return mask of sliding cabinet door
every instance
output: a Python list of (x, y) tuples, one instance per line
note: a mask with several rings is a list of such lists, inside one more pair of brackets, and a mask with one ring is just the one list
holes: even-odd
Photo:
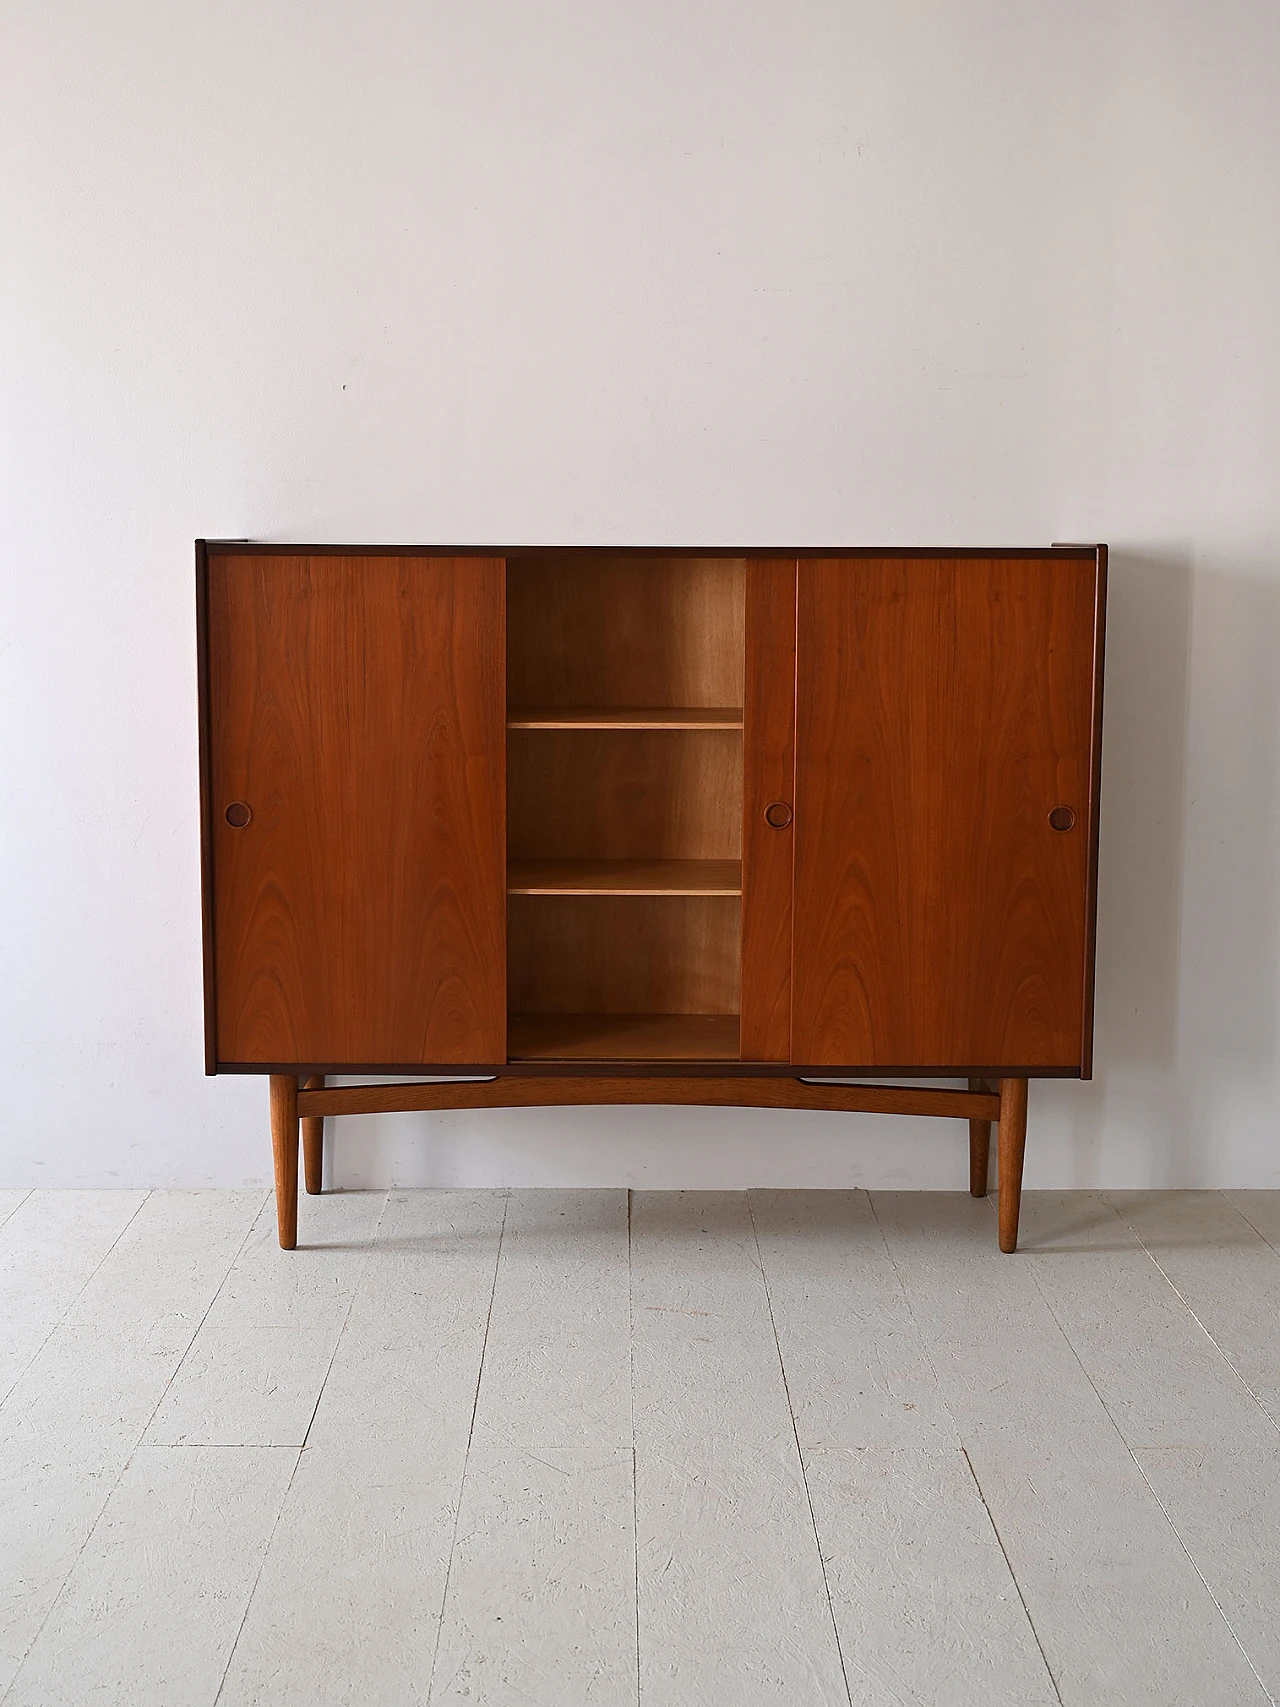
[(1091, 1016), (1095, 686), (1099, 686), (1102, 576), (1095, 557), (1041, 554), (801, 561), (797, 607), (796, 855), (791, 1059), (798, 1064), (910, 1069), (984, 1067), (1088, 1071)]
[(220, 1065), (400, 1066), (497, 1063), (505, 1060), (504, 565), (498, 558), (210, 553), (204, 585), (205, 652), (206, 903), (211, 912), (212, 1057)]

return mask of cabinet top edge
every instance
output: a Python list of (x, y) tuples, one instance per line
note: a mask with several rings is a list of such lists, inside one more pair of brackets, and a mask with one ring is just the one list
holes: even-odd
[(726, 546), (689, 545), (681, 546), (408, 544), (350, 544), (201, 538), (194, 541), (198, 550), (214, 554), (388, 556), (440, 555), (515, 558), (629, 557), (634, 558), (747, 558), (812, 560), (834, 558), (998, 558), (1091, 559), (1106, 548), (1104, 544), (1070, 544), (1030, 547), (992, 546), (826, 546), (748, 545)]

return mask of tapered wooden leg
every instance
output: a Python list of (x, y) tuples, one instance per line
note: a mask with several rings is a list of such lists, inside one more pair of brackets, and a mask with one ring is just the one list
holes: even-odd
[[(989, 1120), (970, 1119), (969, 1124), (970, 1166), (970, 1192), (974, 1198), (985, 1198), (988, 1190), (990, 1140), (991, 1124)], [(970, 1091), (983, 1091), (987, 1089), (985, 1081), (978, 1079), (969, 1079)]]
[(998, 1203), (999, 1247), (1005, 1253), (1015, 1252), (1017, 1244), (1026, 1132), (1028, 1082), (1024, 1077), (1000, 1080), (1000, 1113), (998, 1129)]
[[(315, 1195), (322, 1193), (322, 1163), (324, 1122), (323, 1117), (305, 1117), (300, 1120), (304, 1168), (305, 1189), (308, 1194)], [(313, 1075), (304, 1081), (303, 1090), (324, 1089), (325, 1080), (323, 1075)]]
[(297, 1246), (299, 1119), (297, 1109), (298, 1081), (294, 1075), (271, 1075), (270, 1080), (270, 1105), (279, 1242), (281, 1249), (292, 1250)]

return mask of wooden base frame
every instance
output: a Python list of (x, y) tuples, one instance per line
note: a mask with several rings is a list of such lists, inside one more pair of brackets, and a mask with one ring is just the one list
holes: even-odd
[(1028, 1079), (970, 1080), (968, 1090), (829, 1083), (811, 1079), (690, 1076), (519, 1075), (514, 1073), (483, 1080), (326, 1088), (323, 1075), (308, 1076), (301, 1086), (295, 1075), (271, 1075), (269, 1085), (280, 1248), (296, 1248), (299, 1143), (304, 1151), (306, 1191), (314, 1195), (322, 1190), (323, 1119), (338, 1115), (540, 1106), (632, 1104), (774, 1108), (935, 1116), (968, 1119), (970, 1140), (970, 1191), (975, 1198), (987, 1195), (991, 1123), (998, 1122), (998, 1238), (1003, 1253), (1016, 1250), (1026, 1132)]

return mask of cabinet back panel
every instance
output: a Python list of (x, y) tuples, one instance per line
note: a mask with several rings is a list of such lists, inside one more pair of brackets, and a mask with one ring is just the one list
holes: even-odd
[[(500, 558), (210, 554), (207, 584), (208, 739), (217, 1055), (224, 1062), (498, 1063), (505, 1059), (504, 569)], [(247, 802), (253, 815), (245, 828), (232, 828), (223, 814), (230, 801)]]
[(713, 897), (610, 898), (512, 897), (509, 902), (509, 1000), (512, 1013), (730, 1014), (738, 1012), (740, 944), (738, 899)]
[(741, 734), (736, 731), (512, 731), (508, 732), (508, 846), (512, 859), (737, 859), (741, 857), (743, 779)]
[(614, 557), (604, 552), (585, 560), (561, 558), (508, 559), (508, 698), (510, 707), (599, 707), (742, 706), (744, 562), (734, 559)]
[[(862, 559), (801, 561), (797, 607), (797, 778), (792, 1060), (803, 1064), (1078, 1065), (1084, 1057), (1096, 610), (1099, 586), (1096, 564), (1078, 559)], [(1062, 804), (1076, 811), (1075, 828), (1061, 834), (1049, 825), (1049, 812)]]

